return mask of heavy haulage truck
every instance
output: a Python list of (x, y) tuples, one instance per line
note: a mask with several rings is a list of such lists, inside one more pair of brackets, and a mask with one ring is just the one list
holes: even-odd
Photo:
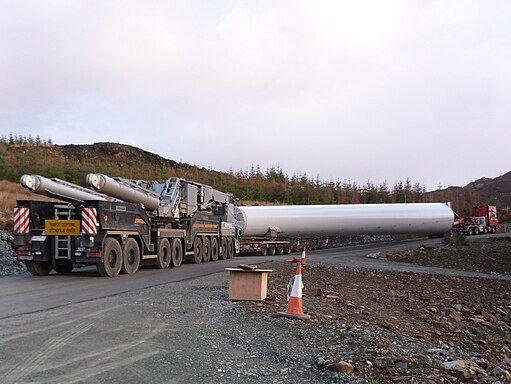
[(184, 260), (196, 263), (232, 258), (235, 253), (284, 254), (291, 252), (287, 238), (321, 235), (325, 236), (410, 233), (442, 234), (451, 230), (455, 215), (448, 204), (439, 203), (378, 204), (234, 207), (232, 195), (218, 191), (209, 186), (178, 178), (171, 178), (163, 182), (114, 178), (101, 174), (88, 174), (86, 182), (90, 190), (58, 179), (50, 179), (36, 175), (23, 175), (20, 183), (31, 191), (58, 199), (65, 202), (19, 201), (14, 209), (15, 254), (26, 263), (28, 271), (35, 275), (47, 275), (52, 269), (60, 273), (67, 273), (77, 265), (95, 265), (102, 276), (115, 276), (121, 272), (132, 274), (142, 265), (151, 264), (159, 268), (178, 267)]
[(50, 179), (37, 175), (23, 175), (20, 183), (31, 191), (64, 201), (56, 202), (21, 200), (14, 209), (14, 226), (15, 252), (19, 260), (23, 260), (32, 275), (47, 275), (53, 270), (60, 273), (68, 273), (77, 265), (96, 265), (99, 275), (113, 277), (121, 273), (134, 274), (141, 265), (151, 264), (159, 268), (178, 267), (185, 260), (196, 263), (232, 258), (238, 246), (241, 231), (234, 217), (233, 195), (215, 190), (209, 186), (178, 178), (171, 178), (163, 182), (114, 178), (101, 174), (88, 174), (87, 181), (88, 189), (57, 179)]

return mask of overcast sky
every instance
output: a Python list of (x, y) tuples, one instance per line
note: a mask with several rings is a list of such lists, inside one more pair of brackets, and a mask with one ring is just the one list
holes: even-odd
[(0, 1), (0, 134), (20, 133), (52, 138), (58, 144), (109, 141), (131, 144), (175, 160), (222, 170), (279, 165), (290, 174), (300, 171), (326, 179), (381, 182), (386, 180), (390, 183), (409, 177), (435, 190), (438, 185), (463, 185), (481, 176), (494, 177), (511, 170), (511, 1), (266, 1)]

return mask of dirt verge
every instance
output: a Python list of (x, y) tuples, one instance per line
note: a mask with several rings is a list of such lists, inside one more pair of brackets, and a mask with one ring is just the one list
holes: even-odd
[[(495, 369), (509, 370), (511, 363), (508, 357), (511, 352), (511, 324), (510, 313), (511, 285), (510, 281), (438, 276), (408, 273), (395, 273), (354, 270), (309, 265), (304, 268), (304, 303), (306, 311), (313, 316), (310, 322), (302, 322), (272, 317), (275, 312), (286, 307), (286, 290), (289, 279), (293, 273), (292, 265), (272, 261), (264, 266), (275, 269), (270, 279), (269, 288), (270, 298), (261, 304), (242, 303), (250, 312), (260, 314), (267, 322), (280, 326), (299, 327), (305, 344), (312, 345), (317, 354), (316, 367), (334, 380), (348, 376), (329, 372), (328, 365), (345, 361), (354, 366), (354, 376), (374, 383), (396, 381), (435, 382), (479, 379), (480, 383), (498, 381), (498, 376), (492, 376)], [(456, 369), (447, 363), (455, 361)]]
[(482, 240), (473, 240), (463, 245), (432, 247), (421, 246), (417, 249), (398, 252), (380, 254), (380, 256), (392, 261), (411, 263), (423, 266), (428, 266), (458, 269), (469, 271), (497, 274), (511, 274), (511, 237), (502, 237)]

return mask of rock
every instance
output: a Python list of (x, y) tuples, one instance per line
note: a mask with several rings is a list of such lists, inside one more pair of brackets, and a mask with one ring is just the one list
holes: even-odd
[(321, 367), (326, 365), (326, 360), (321, 357), (318, 357), (316, 360), (316, 365), (320, 366)]
[(459, 312), (458, 312), (454, 309), (450, 308), (452, 309), (449, 309), (449, 315), (453, 320), (457, 322), (461, 322), (462, 320), (462, 318)]
[(339, 299), (341, 298), (337, 295), (328, 294), (327, 296), (326, 294), (326, 298), (329, 299)]
[(473, 378), (475, 374), (487, 375), (486, 371), (480, 367), (474, 361), (458, 360), (453, 361), (449, 361), (442, 364), (443, 368), (447, 370), (454, 371), (462, 373), (465, 379), (469, 379)]
[(455, 304), (453, 307), (456, 311), (461, 312), (463, 308), (461, 304)]
[(507, 380), (511, 380), (511, 375), (509, 371), (503, 369), (498, 366), (492, 370), (492, 375), (500, 378), (503, 377), (507, 379)]
[(318, 297), (322, 297), (324, 296), (324, 292), (322, 288), (317, 288), (316, 291), (315, 296)]
[(471, 317), (470, 320), (487, 326), (491, 326), (493, 325), (489, 322), (481, 318), (477, 317)]
[(446, 353), (446, 351), (440, 348), (432, 348), (427, 350), (428, 353), (433, 354), (445, 355)]
[(377, 253), (371, 253), (365, 256), (368, 258), (378, 259), (379, 258), (381, 253), (379, 252), (375, 252)]
[(442, 366), (444, 369), (454, 371), (460, 372), (464, 372), (468, 369), (468, 365), (467, 361), (463, 360), (457, 360), (453, 361), (448, 361), (443, 363)]
[(397, 362), (395, 367), (396, 369), (397, 370), (401, 372), (406, 372), (408, 370), (408, 366), (406, 362)]
[(346, 374), (351, 374), (354, 372), (354, 368), (352, 364), (349, 363), (344, 361), (339, 361), (341, 362), (331, 364), (327, 367), (329, 371), (336, 372)]

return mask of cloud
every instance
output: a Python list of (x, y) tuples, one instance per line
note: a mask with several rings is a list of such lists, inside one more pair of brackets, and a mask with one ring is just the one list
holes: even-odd
[(51, 1), (44, 7), (35, 7), (33, 2), (3, 2), (0, 17), (0, 133), (18, 132), (51, 136), (57, 143), (107, 141), (117, 141), (139, 146), (174, 159), (221, 169), (279, 165), (289, 172), (305, 171), (312, 176), (355, 180), (392, 181), (409, 177), (433, 188), (438, 184), (463, 184), (484, 175), (492, 177), (510, 170), (507, 152), (510, 135), (507, 110), (511, 97), (511, 5), (506, 2), (345, 2), (339, 1), (221, 2)]

